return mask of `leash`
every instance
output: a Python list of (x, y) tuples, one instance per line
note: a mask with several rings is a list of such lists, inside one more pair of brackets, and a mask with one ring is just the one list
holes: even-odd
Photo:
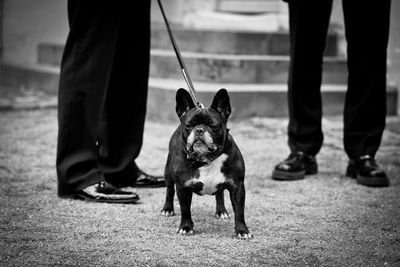
[(186, 68), (182, 57), (180, 53), (180, 51), (174, 38), (173, 34), (166, 16), (162, 5), (161, 0), (158, 0), (158, 2), (164, 21), (171, 41), (177, 58), (184, 78), (189, 89), (189, 92), (192, 99), (196, 107), (200, 108), (204, 108), (204, 106), (199, 100), (188, 72), (187, 73)]

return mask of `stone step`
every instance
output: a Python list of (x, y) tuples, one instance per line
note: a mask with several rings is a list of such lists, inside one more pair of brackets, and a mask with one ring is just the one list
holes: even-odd
[[(256, 116), (259, 117), (288, 117), (287, 98), (287, 85), (283, 84), (240, 84), (232, 83), (230, 84), (224, 84), (223, 88), (227, 89), (230, 97), (232, 109), (232, 118), (240, 120)], [(160, 79), (152, 78), (149, 82), (149, 91), (148, 112), (147, 116), (152, 119), (160, 119), (164, 121), (177, 120), (177, 116), (175, 112), (175, 96), (177, 88), (188, 88), (183, 80)], [(323, 114), (327, 116), (336, 115), (341, 115), (343, 111), (346, 89), (346, 85), (323, 84), (321, 88), (323, 104)], [(200, 101), (206, 106), (210, 105), (215, 94), (221, 88), (221, 84), (217, 83), (197, 83), (195, 86)], [(398, 94), (397, 89), (392, 86), (387, 88), (387, 115), (396, 115)]]
[[(226, 54), (272, 55), (289, 55), (289, 36), (287, 31), (263, 32), (240, 31), (197, 29), (196, 30), (182, 27), (173, 27), (173, 33), (177, 43), (181, 51), (205, 53)], [(172, 50), (172, 46), (168, 34), (164, 25), (153, 25), (152, 34), (152, 49)], [(338, 47), (338, 35), (332, 32), (328, 34), (326, 45), (325, 56), (333, 56), (337, 55)]]
[[(253, 55), (242, 55), (214, 54), (183, 52), (182, 54), (188, 71), (194, 82), (242, 83), (286, 83), (289, 66), (289, 56)], [(163, 78), (180, 79), (182, 76), (179, 65), (174, 52), (166, 50), (152, 50), (151, 59), (150, 76), (157, 78)], [(347, 80), (347, 66), (345, 58), (325, 57), (324, 62), (324, 69), (323, 82), (331, 84), (345, 84)]]
[[(262, 32), (236, 31), (217, 31), (196, 29), (196, 30), (180, 27), (174, 28), (174, 36), (181, 51), (202, 53), (221, 54), (263, 55), (289, 55), (289, 37), (287, 32), (270, 32), (266, 33)], [(48, 64), (59, 65), (64, 47), (62, 44), (51, 44), (45, 43), (38, 46), (38, 62)], [(167, 32), (164, 25), (154, 24), (151, 34), (151, 44), (153, 49), (160, 50), (172, 50), (172, 46)], [(325, 56), (333, 56), (337, 55), (338, 47), (338, 36), (334, 33), (330, 33), (327, 38), (327, 46), (325, 52)]]
[(59, 81), (59, 67), (44, 65), (37, 64), (33, 65), (20, 65), (10, 64), (3, 62), (0, 66), (1, 84), (19, 89), (24, 88), (31, 91), (36, 90), (41, 91), (47, 94), (57, 94), (57, 90)]
[(255, 14), (267, 12), (275, 12), (279, 11), (280, 2), (276, 1), (260, 0), (246, 0), (244, 4), (243, 1), (233, 0), (223, 0), (218, 2), (217, 7), (218, 11), (228, 12), (243, 13), (250, 14), (255, 13)]
[[(286, 83), (289, 64), (289, 56), (255, 55), (243, 55), (221, 54), (202, 53), (192, 52), (181, 52), (189, 73), (194, 81), (204, 82), (261, 83)], [(179, 65), (174, 52), (171, 50), (161, 50), (151, 49), (151, 55), (150, 76), (158, 78), (167, 78), (178, 79), (182, 77)], [(347, 77), (347, 68), (345, 58), (329, 57), (325, 57), (323, 82), (327, 83), (336, 84), (345, 84)], [(62, 46), (43, 44), (39, 46), (39, 63), (59, 66), (62, 54)]]
[[(228, 83), (222, 84), (218, 83), (202, 82), (196, 82), (195, 85), (199, 97), (203, 104), (207, 106), (209, 105), (216, 91), (222, 87), (227, 89), (231, 98), (233, 110), (232, 118), (236, 119), (245, 119), (253, 116), (270, 117), (278, 117), (287, 116), (287, 86), (284, 84), (248, 84)], [(17, 88), (26, 88), (29, 90), (40, 90), (49, 95), (56, 95), (57, 91), (59, 75), (59, 68), (38, 65), (30, 66), (19, 66), (3, 64), (0, 69), (3, 84)], [(177, 120), (175, 112), (175, 93), (178, 88), (187, 88), (183, 79), (170, 79), (150, 78), (149, 83), (148, 112), (148, 117), (152, 119), (166, 121)], [(337, 115), (342, 114), (346, 87), (342, 85), (323, 84), (322, 89), (322, 96), (324, 104), (324, 115)], [(395, 115), (397, 110), (398, 92), (394, 86), (389, 86), (387, 90), (387, 115)]]

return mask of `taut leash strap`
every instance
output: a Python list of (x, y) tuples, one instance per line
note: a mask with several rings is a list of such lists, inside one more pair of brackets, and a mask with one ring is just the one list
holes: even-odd
[(184, 78), (189, 89), (189, 92), (193, 101), (196, 106), (200, 108), (204, 108), (204, 106), (199, 100), (197, 97), (194, 87), (188, 72), (187, 73), (186, 68), (184, 62), (177, 44), (174, 38), (173, 34), (166, 16), (162, 5), (161, 0), (158, 0), (158, 2), (164, 21), (171, 41), (177, 58)]

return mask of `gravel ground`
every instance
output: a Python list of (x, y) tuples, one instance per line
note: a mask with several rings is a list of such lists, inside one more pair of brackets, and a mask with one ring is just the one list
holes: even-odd
[[(341, 118), (329, 118), (324, 121), (325, 143), (318, 157), (320, 172), (303, 180), (290, 182), (280, 182), (271, 180), (270, 176), (273, 166), (289, 154), (286, 144), (286, 120), (280, 119), (258, 118), (230, 123), (231, 132), (242, 151), (247, 166), (246, 187), (246, 222), (255, 237), (251, 240), (234, 239), (233, 220), (218, 220), (214, 218), (215, 200), (209, 196), (194, 196), (192, 210), (195, 227), (195, 236), (182, 236), (175, 234), (180, 218), (179, 204), (175, 201), (177, 217), (164, 218), (159, 215), (165, 196), (165, 188), (135, 190), (141, 197), (141, 203), (134, 205), (115, 205), (60, 199), (56, 195), (55, 153), (57, 128), (56, 113), (54, 109), (35, 110), (2, 111), (0, 117), (0, 266), (42, 266), (47, 265), (78, 266), (245, 266), (276, 265), (305, 266), (400, 266), (400, 133), (397, 127), (387, 127), (378, 157), (378, 161), (391, 178), (391, 187), (380, 189), (363, 187), (343, 175), (348, 160), (343, 151)], [(146, 125), (144, 146), (138, 162), (146, 171), (162, 174), (166, 158), (168, 140), (175, 127), (176, 123), (161, 123), (148, 121)], [(399, 118), (388, 118), (389, 125), (399, 125)], [(226, 193), (227, 212), (233, 213)]]

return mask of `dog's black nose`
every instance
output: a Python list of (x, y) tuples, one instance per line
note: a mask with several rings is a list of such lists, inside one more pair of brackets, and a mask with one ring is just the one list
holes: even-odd
[(195, 130), (195, 134), (200, 135), (204, 134), (204, 132), (205, 132), (203, 128), (199, 127), (201, 128), (196, 128)]

